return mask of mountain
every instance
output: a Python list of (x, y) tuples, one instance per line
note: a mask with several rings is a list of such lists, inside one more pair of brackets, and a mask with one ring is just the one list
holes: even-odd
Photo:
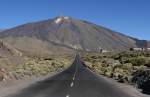
[(87, 21), (76, 19), (70, 17), (60, 16), (59, 16), (52, 19), (45, 20), (37, 22), (29, 23), (13, 28), (4, 31), (0, 33), (0, 38), (4, 41), (8, 43), (24, 53), (40, 55), (48, 54), (65, 53), (70, 53), (74, 51), (76, 49), (86, 51), (98, 51), (101, 49), (108, 51), (123, 51), (133, 47), (137, 47), (141, 45), (140, 40), (127, 36), (109, 29), (89, 22)]
[(1, 32), (5, 30), (0, 29), (0, 33)]

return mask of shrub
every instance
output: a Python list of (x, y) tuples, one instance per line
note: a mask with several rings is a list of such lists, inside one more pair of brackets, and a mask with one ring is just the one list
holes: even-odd
[(0, 81), (3, 81), (4, 77), (3, 75), (0, 75)]
[(150, 68), (150, 59), (147, 59), (145, 65), (146, 66)]
[(145, 59), (146, 58), (140, 57), (136, 58), (131, 58), (126, 61), (126, 63), (132, 63), (134, 67), (135, 66), (138, 66), (145, 65), (146, 62)]

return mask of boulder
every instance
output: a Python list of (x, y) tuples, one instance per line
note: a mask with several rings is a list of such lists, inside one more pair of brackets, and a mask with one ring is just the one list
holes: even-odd
[(142, 92), (146, 94), (150, 94), (150, 70), (148, 69), (144, 69), (146, 70), (137, 70), (135, 73), (134, 71), (132, 81), (138, 88), (142, 89)]

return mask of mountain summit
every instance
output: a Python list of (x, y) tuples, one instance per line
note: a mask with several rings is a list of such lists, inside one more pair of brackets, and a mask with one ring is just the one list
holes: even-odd
[(64, 16), (59, 16), (54, 19), (56, 24), (60, 24), (61, 22), (68, 21), (69, 22), (70, 21), (70, 17)]
[(0, 38), (11, 45), (20, 50), (27, 53), (42, 54), (52, 54), (55, 52), (63, 52), (67, 53), (72, 52), (76, 49), (86, 51), (92, 51), (96, 52), (100, 50), (101, 49), (108, 51), (123, 51), (133, 47), (139, 47), (138, 43), (140, 40), (132, 38), (117, 32), (111, 30), (101, 26), (83, 20), (75, 19), (71, 17), (61, 16), (59, 16), (52, 19), (31, 23), (29, 23), (10, 29), (4, 31), (0, 33)]

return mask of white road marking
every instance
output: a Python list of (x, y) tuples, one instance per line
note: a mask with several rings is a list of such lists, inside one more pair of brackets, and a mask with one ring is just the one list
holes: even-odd
[(75, 75), (73, 78), (73, 82), (75, 79)]
[(72, 82), (70, 85), (70, 87), (73, 87), (74, 83)]
[(66, 97), (70, 97), (70, 95), (66, 95)]
[[(74, 85), (74, 81), (76, 77), (78, 70), (77, 71), (78, 67), (77, 66), (79, 65), (76, 65), (75, 72), (74, 72), (72, 80), (74, 80), (70, 83), (70, 87), (73, 87)], [(68, 95), (67, 93), (66, 97), (70, 97), (69, 93)]]

